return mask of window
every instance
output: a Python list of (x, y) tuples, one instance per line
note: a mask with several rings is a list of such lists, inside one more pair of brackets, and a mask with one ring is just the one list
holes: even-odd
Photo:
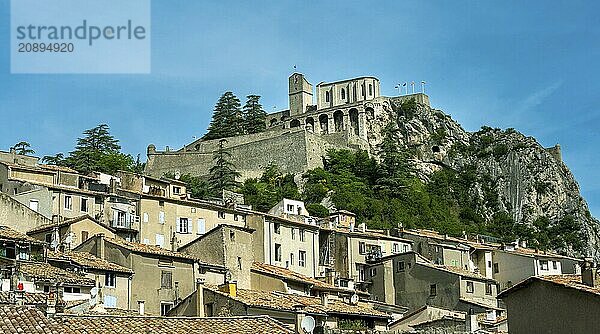
[(30, 200), (29, 204), (29, 208), (34, 211), (37, 212), (38, 212), (39, 208), (39, 201), (37, 200)]
[(199, 234), (200, 235), (205, 233), (206, 232), (206, 228), (205, 219), (203, 218), (199, 218), (197, 221), (197, 234)]
[(487, 267), (490, 268), (492, 267), (492, 262), (491, 261), (487, 261)]
[(116, 308), (117, 304), (117, 297), (108, 295), (104, 295), (104, 306), (110, 308)]
[(290, 253), (290, 265), (294, 265), (294, 253)]
[(164, 224), (165, 222), (165, 213), (164, 211), (160, 211), (159, 214), (159, 222), (160, 224)]
[(206, 304), (205, 305), (205, 316), (208, 317), (213, 317), (214, 313), (214, 303), (208, 303)]
[(240, 270), (242, 270), (242, 259), (241, 257), (237, 257), (237, 262), (239, 271)]
[(234, 231), (230, 231), (229, 234), (230, 241), (233, 241), (231, 242), (235, 241), (235, 233)]
[(306, 257), (306, 252), (304, 251), (299, 251), (299, 258), (298, 265), (301, 267), (305, 267)]
[(287, 204), (287, 212), (290, 213), (294, 213), (295, 209), (294, 211), (294, 205), (290, 204)]
[(365, 242), (359, 242), (359, 254), (365, 254), (366, 252), (366, 247)]
[(363, 266), (358, 264), (356, 264), (356, 269), (358, 272), (358, 279), (359, 281), (364, 282), (365, 280), (365, 270)]
[(487, 283), (486, 286), (486, 295), (492, 295), (492, 283)]
[(236, 214), (234, 214), (234, 221), (238, 221), (239, 220), (239, 216)]
[(403, 251), (404, 253), (408, 252), (408, 245), (404, 244), (403, 247)]
[(361, 88), (362, 97), (365, 97), (365, 88), (364, 84), (361, 86), (362, 90)]
[(162, 271), (161, 274), (161, 288), (166, 289), (171, 289), (172, 287), (172, 272), (166, 271)]
[(305, 241), (305, 230), (303, 229), (299, 229), (299, 233), (300, 241), (303, 242)]
[(225, 219), (225, 212), (221, 211), (218, 211), (218, 218), (221, 219)]
[(170, 311), (173, 306), (173, 303), (167, 302), (161, 302), (161, 316), (166, 316), (166, 314)]
[(155, 237), (155, 245), (161, 247), (163, 247), (164, 243), (164, 235), (160, 234), (156, 234)]
[(105, 287), (112, 287), (112, 288), (116, 287), (116, 274), (114, 273), (106, 273), (105, 276)]
[(394, 243), (393, 246), (393, 253), (398, 253), (399, 249), (399, 245), (396, 243)]
[(70, 196), (65, 196), (64, 199), (64, 209), (68, 210), (72, 210), (72, 197)]
[(173, 188), (173, 194), (180, 194), (181, 192), (181, 187), (175, 186)]
[(291, 228), (291, 239), (294, 240), (295, 238), (295, 228)]
[(373, 94), (373, 85), (371, 84), (369, 84), (369, 96), (372, 96)]
[(370, 277), (375, 277), (377, 275), (377, 271), (376, 268), (370, 268), (369, 275), (370, 273)]
[(397, 272), (403, 272), (405, 269), (405, 262), (403, 261), (399, 261), (397, 264)]
[(162, 201), (159, 201), (159, 205), (160, 207), (164, 207), (164, 201), (160, 200)]
[(342, 88), (341, 91), (341, 99), (344, 100), (346, 99), (346, 92), (344, 88)]
[(282, 258), (282, 254), (281, 245), (276, 243), (275, 246), (275, 261), (281, 262)]
[(548, 261), (546, 260), (541, 260), (539, 261), (541, 269), (542, 270), (547, 270), (549, 269), (548, 265)]
[(81, 292), (79, 287), (64, 287), (64, 292), (67, 293), (79, 293)]
[(189, 222), (188, 218), (179, 218), (178, 227), (177, 231), (180, 233), (186, 234), (190, 232), (189, 223)]
[(325, 102), (329, 102), (330, 100), (329, 92), (327, 90), (325, 93)]
[(494, 263), (493, 266), (493, 272), (495, 273), (499, 273), (499, 265), (498, 263)]
[(82, 242), (86, 241), (89, 237), (89, 232), (87, 231), (82, 231), (81, 234), (81, 242)]
[(191, 213), (196, 213), (196, 208), (193, 208), (193, 206), (190, 210)]
[(45, 235), (45, 242), (50, 243), (52, 242), (52, 235), (53, 234), (49, 233)]
[(556, 261), (552, 261), (554, 271), (555, 270), (559, 269), (558, 268), (558, 262)]
[(281, 230), (281, 225), (278, 223), (274, 223), (274, 233), (279, 234), (280, 234)]
[(149, 219), (149, 216), (147, 212), (144, 212), (143, 215), (143, 221), (144, 223), (148, 223)]
[(81, 212), (88, 212), (88, 199), (86, 198), (81, 198), (80, 209)]
[(431, 284), (430, 287), (430, 294), (429, 292), (430, 297), (436, 296), (437, 294), (437, 285), (435, 284)]
[(466, 284), (466, 292), (469, 293), (473, 293), (474, 291), (474, 283), (471, 281), (467, 281)]

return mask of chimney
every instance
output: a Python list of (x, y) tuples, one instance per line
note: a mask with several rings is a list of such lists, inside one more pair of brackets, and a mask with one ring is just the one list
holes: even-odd
[(523, 248), (527, 248), (527, 244), (526, 240), (521, 240), (521, 247)]
[(466, 331), (469, 333), (475, 333), (478, 329), (477, 315), (474, 312), (472, 308), (470, 308), (466, 316)]
[[(55, 290), (51, 287), (49, 292), (46, 297), (46, 316), (48, 317), (52, 317), (56, 312), (57, 297), (58, 299), (59, 297), (58, 290)], [(59, 287), (60, 290), (63, 287)]]
[(324, 292), (321, 295), (321, 305), (327, 307), (329, 304), (329, 298), (328, 293)]
[(350, 232), (354, 232), (354, 226), (355, 228), (354, 223), (355, 222), (351, 222), (349, 226), (349, 228)]
[(595, 287), (595, 277), (593, 259), (591, 258), (586, 258), (585, 257), (581, 275), (582, 277), (582, 283), (590, 287)]
[(201, 317), (205, 317), (204, 306), (204, 279), (197, 278), (196, 283), (196, 310), (197, 316)]
[(360, 225), (359, 223), (359, 230), (364, 233), (365, 231), (366, 233), (366, 225), (365, 223), (361, 223)]
[(101, 259), (105, 259), (105, 242), (104, 237), (105, 237), (103, 233), (101, 233), (97, 235), (96, 250), (96, 257), (100, 258)]
[(143, 300), (138, 300), (138, 307), (140, 317), (145, 315), (145, 301)]
[(219, 291), (226, 293), (230, 296), (232, 297), (236, 297), (237, 295), (237, 283), (236, 281), (232, 281), (230, 282), (229, 282), (219, 286)]
[(297, 333), (301, 333), (306, 332), (302, 328), (302, 323), (304, 319), (306, 316), (306, 312), (304, 306), (305, 305), (294, 305), (294, 311), (296, 316), (295, 327), (295, 332)]

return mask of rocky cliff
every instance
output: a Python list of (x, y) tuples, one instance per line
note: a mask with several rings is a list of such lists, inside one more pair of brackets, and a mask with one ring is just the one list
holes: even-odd
[(481, 204), (477, 209), (488, 221), (498, 212), (507, 212), (515, 222), (531, 226), (538, 217), (546, 217), (553, 223), (568, 216), (574, 218), (581, 230), (579, 234), (585, 245), (582, 251), (577, 251), (568, 246), (559, 247), (564, 253), (592, 256), (599, 259), (600, 252), (599, 221), (590, 215), (587, 204), (580, 194), (579, 187), (573, 175), (561, 159), (560, 145), (550, 148), (543, 148), (534, 138), (525, 136), (514, 129), (501, 130), (484, 127), (478, 132), (471, 133), (466, 131), (448, 115), (424, 105), (401, 106), (400, 100), (392, 100), (392, 109), (378, 115), (369, 125), (371, 152), (375, 152), (382, 139), (380, 135), (382, 129), (390, 121), (397, 122), (400, 141), (400, 145), (408, 149), (413, 157), (416, 172), (421, 179), (427, 182), (432, 173), (443, 168), (448, 168), (459, 171), (469, 168), (477, 175), (469, 191), (471, 196), (478, 197)]

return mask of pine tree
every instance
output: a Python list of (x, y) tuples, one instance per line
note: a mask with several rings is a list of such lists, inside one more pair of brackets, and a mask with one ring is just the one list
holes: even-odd
[(203, 136), (203, 139), (216, 139), (234, 136), (243, 134), (244, 126), (244, 121), (240, 101), (232, 92), (228, 91), (221, 96), (215, 106), (213, 116), (208, 128), (208, 132)]
[(219, 148), (215, 154), (213, 159), (215, 164), (209, 169), (209, 187), (213, 196), (219, 196), (223, 189), (228, 190), (232, 190), (241, 184), (235, 179), (241, 176), (240, 172), (235, 171), (235, 165), (229, 161), (231, 154), (225, 150), (225, 143), (228, 142), (224, 139), (221, 139), (219, 143)]
[(254, 133), (263, 132), (266, 128), (266, 117), (267, 113), (263, 110), (262, 106), (259, 102), (260, 96), (256, 95), (247, 95), (247, 101), (243, 108), (245, 122), (244, 123), (245, 133), (249, 134)]
[(119, 170), (130, 170), (134, 162), (132, 156), (120, 152), (121, 147), (118, 140), (113, 137), (109, 132), (109, 126), (105, 124), (101, 124), (93, 128), (83, 131), (84, 137), (77, 139), (77, 144), (74, 151), (70, 152), (68, 157), (61, 163), (82, 173), (86, 174), (93, 171), (108, 173), (113, 173)]
[(34, 154), (35, 152), (32, 148), (31, 150), (31, 146), (28, 142), (24, 141), (21, 141), (13, 146), (13, 148), (18, 155), (23, 155)]
[(392, 120), (383, 130), (383, 138), (382, 143), (378, 147), (381, 160), (379, 176), (376, 182), (380, 191), (389, 194), (399, 194), (399, 191), (407, 186), (410, 175), (410, 167), (408, 163), (408, 154), (404, 151), (400, 150), (396, 123)]

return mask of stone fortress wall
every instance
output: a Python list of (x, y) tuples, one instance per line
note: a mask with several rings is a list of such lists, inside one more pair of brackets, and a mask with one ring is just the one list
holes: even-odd
[[(320, 108), (312, 103), (312, 86), (300, 73), (293, 73), (289, 79), (289, 97), (290, 109), (266, 115), (267, 130), (259, 133), (226, 138), (225, 147), (231, 155), (231, 161), (242, 175), (241, 180), (262, 175), (263, 169), (271, 163), (277, 164), (284, 172), (298, 174), (314, 168), (323, 166), (323, 159), (328, 149), (362, 149), (369, 152), (371, 148), (369, 144), (368, 123), (390, 108), (390, 98), (380, 96), (379, 81), (373, 77), (363, 77), (330, 83), (318, 83), (317, 88), (317, 103), (326, 108)], [(168, 172), (201, 176), (206, 175), (213, 164), (214, 151), (218, 150), (220, 139), (210, 140), (199, 139), (178, 150), (157, 151), (154, 145), (148, 145), (146, 173), (155, 176), (161, 176)], [(395, 100), (416, 97), (419, 102), (429, 105), (428, 97), (424, 94), (412, 95), (392, 98)]]

